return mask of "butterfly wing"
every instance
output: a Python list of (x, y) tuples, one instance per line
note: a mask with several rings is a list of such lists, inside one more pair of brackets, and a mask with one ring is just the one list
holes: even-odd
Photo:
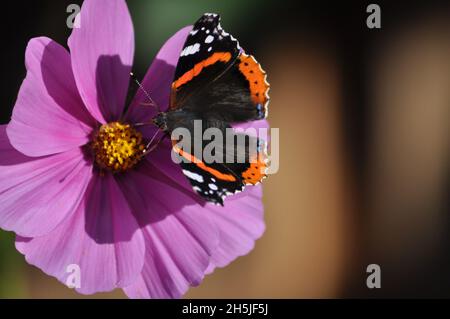
[[(241, 50), (238, 41), (220, 27), (220, 17), (216, 14), (204, 14), (194, 25), (181, 53), (172, 87), (171, 102), (171, 118), (179, 114), (178, 119), (170, 121), (175, 126), (187, 128), (192, 134), (191, 146), (199, 142), (203, 150), (207, 143), (202, 140), (195, 141), (193, 120), (198, 119), (203, 121), (203, 130), (209, 127), (219, 128), (226, 137), (225, 129), (230, 127), (229, 123), (244, 122), (261, 119), (267, 116), (268, 95), (269, 85), (266, 78), (266, 74), (255, 59)], [(222, 205), (225, 197), (243, 190), (245, 186), (257, 184), (266, 176), (267, 160), (264, 141), (246, 136), (245, 145), (218, 143), (215, 151), (222, 155), (223, 161), (205, 161), (196, 158), (191, 150), (183, 149), (177, 146), (177, 141), (173, 141), (173, 149), (183, 160), (180, 165), (196, 192), (206, 200)], [(224, 158), (230, 154), (235, 158), (244, 153), (244, 161), (228, 161)], [(256, 151), (250, 153), (248, 145), (257, 145)]]
[[(185, 149), (176, 141), (172, 141), (174, 152), (179, 156), (180, 164), (184, 174), (189, 180), (194, 190), (202, 197), (206, 200), (223, 206), (223, 201), (226, 196), (234, 194), (243, 190), (246, 185), (254, 185), (258, 183), (266, 177), (267, 165), (267, 155), (265, 142), (263, 140), (243, 134), (236, 133), (228, 134), (224, 131), (221, 136), (226, 136), (225, 141), (208, 141), (200, 140), (196, 141), (197, 137), (193, 137), (192, 143), (202, 143), (202, 151), (211, 142), (214, 148), (214, 159), (209, 159), (203, 154), (203, 158), (199, 158), (194, 155), (194, 151), (190, 148)], [(186, 127), (192, 127), (193, 125), (187, 124)], [(218, 125), (224, 127), (226, 124)]]
[(192, 30), (188, 36), (182, 49), (176, 69), (172, 87), (171, 108), (181, 108), (187, 100), (192, 96), (203, 90), (211, 79), (220, 77), (234, 62), (238, 57), (240, 53), (240, 48), (237, 40), (223, 30), (220, 24), (220, 16), (215, 14), (206, 13), (195, 23)]
[(219, 14), (205, 14), (195, 23), (193, 29), (188, 37), (181, 53), (172, 87), (171, 104), (172, 109), (184, 109), (196, 113), (202, 118), (213, 118), (230, 123), (235, 122), (243, 122), (266, 118), (269, 99), (268, 93), (269, 87), (266, 74), (253, 56), (248, 55), (241, 50), (238, 41), (221, 27)]

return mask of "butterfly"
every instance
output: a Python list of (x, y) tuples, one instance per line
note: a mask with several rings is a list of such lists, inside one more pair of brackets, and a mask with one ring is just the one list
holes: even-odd
[[(247, 54), (241, 49), (237, 40), (231, 35), (223, 30), (220, 24), (220, 15), (207, 12), (195, 23), (186, 40), (180, 55), (171, 89), (170, 107), (168, 111), (157, 114), (153, 121), (164, 133), (171, 134), (176, 128), (185, 128), (192, 133), (192, 144), (199, 143), (203, 149), (207, 144), (194, 135), (194, 121), (202, 121), (202, 132), (209, 128), (216, 128), (225, 134), (232, 124), (264, 119), (267, 115), (269, 99), (268, 93), (269, 87), (265, 73), (253, 56)], [(207, 162), (195, 156), (191, 150), (178, 147), (179, 140), (172, 139), (173, 151), (183, 160), (180, 164), (184, 174), (189, 180), (194, 190), (205, 200), (223, 206), (223, 201), (226, 196), (242, 191), (246, 185), (256, 185), (266, 176), (267, 166), (266, 141), (247, 135), (240, 136), (244, 143), (219, 143), (216, 151), (224, 161)], [(225, 161), (226, 154), (236, 160), (240, 155), (243, 160)], [(249, 145), (256, 145), (255, 151), (249, 152)], [(232, 138), (238, 141), (240, 133), (235, 133)]]

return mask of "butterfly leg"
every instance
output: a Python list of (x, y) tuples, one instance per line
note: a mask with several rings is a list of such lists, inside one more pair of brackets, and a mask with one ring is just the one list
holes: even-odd
[(138, 105), (144, 106), (155, 107), (157, 108), (157, 105), (153, 102), (142, 102)]
[(149, 125), (154, 125), (154, 122), (152, 121), (148, 121), (150, 122), (142, 122), (134, 123), (133, 126), (137, 127)]
[(156, 149), (163, 140), (165, 137), (169, 136), (169, 133), (165, 132), (161, 135), (155, 143), (153, 143), (159, 131), (158, 130), (149, 142), (148, 142), (144, 152), (144, 156)]

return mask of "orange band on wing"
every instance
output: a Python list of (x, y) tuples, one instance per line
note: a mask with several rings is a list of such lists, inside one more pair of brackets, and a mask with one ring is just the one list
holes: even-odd
[(251, 161), (250, 167), (245, 171), (242, 174), (242, 178), (244, 179), (245, 183), (246, 184), (250, 184), (254, 185), (258, 183), (264, 178), (267, 176), (266, 171), (267, 167), (265, 155), (261, 153), (259, 153), (257, 158), (256, 161)]
[(236, 177), (231, 174), (224, 174), (217, 170), (207, 166), (193, 155), (186, 152), (185, 152), (181, 149), (173, 142), (173, 147), (174, 151), (182, 156), (188, 160), (192, 163), (196, 164), (199, 168), (208, 172), (218, 179), (225, 181), (233, 182), (236, 181)]
[(252, 101), (256, 104), (260, 104), (264, 106), (268, 100), (267, 95), (269, 85), (266, 80), (266, 73), (262, 69), (259, 63), (255, 60), (253, 56), (242, 53), (240, 56), (239, 70), (245, 77), (248, 80), (251, 94)]
[(175, 81), (172, 83), (172, 88), (176, 89), (193, 79), (196, 76), (205, 68), (218, 62), (222, 62), (227, 63), (231, 58), (231, 52), (214, 52), (211, 56), (204, 60), (194, 65), (194, 67), (190, 70), (185, 73)]

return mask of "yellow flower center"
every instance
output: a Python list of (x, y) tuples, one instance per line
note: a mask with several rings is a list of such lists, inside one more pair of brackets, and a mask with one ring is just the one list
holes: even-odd
[(142, 134), (134, 129), (131, 125), (118, 122), (111, 122), (101, 126), (95, 134), (91, 144), (95, 159), (96, 164), (102, 169), (105, 169), (114, 172), (123, 172), (133, 167), (143, 158), (145, 150), (145, 144), (143, 143)]

